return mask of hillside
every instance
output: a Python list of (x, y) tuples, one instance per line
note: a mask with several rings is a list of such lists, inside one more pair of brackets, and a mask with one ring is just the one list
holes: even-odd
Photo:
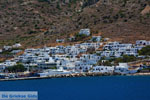
[(26, 46), (34, 46), (47, 44), (52, 43), (58, 38), (69, 37), (69, 34), (76, 33), (82, 28), (90, 28), (93, 34), (101, 32), (103, 36), (111, 38), (113, 40), (118, 40), (124, 42), (133, 42), (138, 39), (143, 39), (150, 40), (150, 21), (149, 0), (0, 0), (0, 47), (4, 45), (10, 45), (16, 42), (20, 42)]

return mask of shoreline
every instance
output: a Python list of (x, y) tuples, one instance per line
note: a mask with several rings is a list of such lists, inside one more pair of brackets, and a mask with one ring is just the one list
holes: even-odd
[(134, 74), (130, 74), (133, 76), (150, 76), (150, 73), (136, 73)]
[(16, 78), (4, 79), (0, 79), (0, 82), (5, 81), (12, 81), (27, 80), (31, 80), (44, 79), (59, 78), (64, 78), (79, 77), (87, 77), (102, 76), (150, 76), (150, 73), (140, 73), (130, 74), (126, 74), (112, 73), (77, 73), (73, 74), (67, 74), (55, 75), (51, 75), (43, 77), (30, 77)]

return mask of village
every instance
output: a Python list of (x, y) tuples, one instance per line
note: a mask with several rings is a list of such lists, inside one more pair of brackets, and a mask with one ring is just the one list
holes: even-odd
[[(24, 50), (16, 49), (21, 47), (22, 45), (18, 43), (12, 46), (5, 46), (1, 49), (0, 50), (0, 54), (7, 53), (5, 52), (10, 51), (12, 52), (9, 52), (15, 56), (11, 59), (5, 60), (4, 62), (0, 62), (0, 79), (13, 79), (17, 78), (34, 77), (47, 77), (55, 75), (70, 75), (74, 74), (91, 73), (111, 74), (111, 75), (115, 74), (122, 75), (128, 75), (137, 73), (142, 72), (149, 72), (149, 68), (150, 68), (149, 64), (146, 62), (138, 64), (133, 64), (134, 62), (149, 58), (149, 55), (145, 55), (141, 53), (143, 48), (145, 48), (150, 45), (150, 41), (142, 40), (137, 40), (135, 44), (127, 43), (121, 43), (116, 41), (110, 42), (108, 38), (102, 38), (102, 36), (92, 36), (90, 40), (89, 41), (77, 44), (64, 46), (62, 44), (61, 46), (49, 47), (46, 46), (42, 48), (28, 48)], [(90, 36), (90, 29), (81, 29), (79, 33), (78, 32), (78, 37), (82, 36), (86, 37)], [(66, 41), (63, 39), (57, 39), (56, 42), (60, 43)], [(75, 39), (75, 37), (72, 37), (68, 39), (70, 40), (70, 41)], [(17, 53), (22, 52), (23, 50), (23, 54), (19, 55), (16, 55)]]

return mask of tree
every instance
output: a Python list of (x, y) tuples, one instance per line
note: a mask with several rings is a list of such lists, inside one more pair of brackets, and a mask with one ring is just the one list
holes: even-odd
[(15, 65), (11, 67), (6, 68), (6, 70), (8, 70), (10, 72), (23, 72), (27, 69), (23, 66), (25, 65), (20, 64), (16, 64), (18, 65)]
[(87, 36), (84, 34), (76, 34), (75, 37), (75, 41), (80, 41), (86, 38)]
[(102, 63), (104, 64), (102, 65), (107, 66), (112, 66), (111, 62), (107, 61), (106, 61)]
[(98, 65), (103, 66), (112, 66), (111, 61), (108, 60), (104, 61), (102, 59), (98, 61)]
[(149, 55), (150, 57), (150, 46), (147, 46), (145, 47), (140, 50), (139, 51), (139, 55)]
[(136, 57), (134, 56), (123, 55), (123, 57), (118, 58), (114, 59), (114, 62), (116, 63), (123, 62), (121, 63), (129, 62), (136, 61)]

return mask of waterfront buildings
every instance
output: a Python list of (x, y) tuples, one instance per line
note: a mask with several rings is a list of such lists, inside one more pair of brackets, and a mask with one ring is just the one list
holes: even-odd
[[(136, 44), (131, 44), (115, 42), (108, 42), (104, 45), (101, 41), (101, 36), (95, 36), (91, 38), (95, 40), (92, 42), (86, 42), (78, 44), (64, 46), (46, 47), (36, 49), (32, 48), (25, 49), (23, 54), (19, 56), (17, 56), (13, 59), (0, 63), (0, 72), (4, 72), (5, 68), (17, 65), (17, 63), (21, 63), (27, 68), (35, 66), (40, 69), (40, 76), (46, 76), (52, 74), (61, 74), (75, 72), (80, 72), (78, 73), (85, 72), (91, 72), (110, 73), (114, 73), (112, 72), (120, 73), (124, 74), (135, 73), (138, 71), (136, 70), (129, 70), (130, 66), (127, 65), (127, 63), (120, 63), (117, 65), (110, 65), (112, 66), (104, 65), (98, 65), (99, 61), (103, 60), (103, 58), (109, 58), (107, 59), (114, 58), (118, 58), (123, 56), (124, 55), (139, 57), (138, 50), (140, 50), (147, 45), (149, 45), (149, 41), (141, 40), (137, 41)], [(83, 34), (90, 35), (89, 29), (84, 29), (80, 31), (80, 34)], [(8, 46), (4, 46), (4, 50), (8, 50), (12, 48), (12, 46)], [(21, 44), (15, 44), (13, 47), (17, 48), (21, 46)], [(16, 50), (11, 52), (15, 54), (21, 51)], [(100, 46), (101, 47), (103, 46), (102, 50), (99, 50)], [(62, 70), (58, 70), (56, 69), (61, 69)]]

